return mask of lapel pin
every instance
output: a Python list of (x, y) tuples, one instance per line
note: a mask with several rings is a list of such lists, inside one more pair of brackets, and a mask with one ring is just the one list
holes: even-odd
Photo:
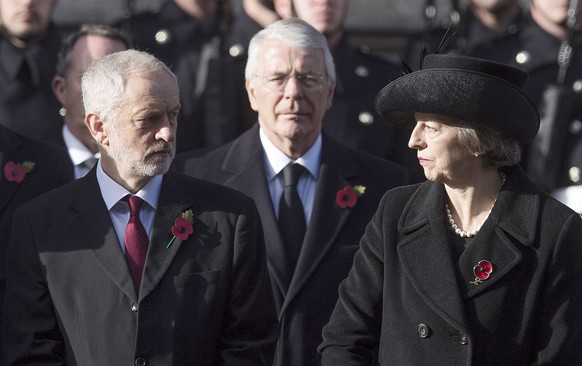
[(473, 267), (473, 272), (475, 276), (475, 280), (474, 281), (470, 281), (470, 283), (475, 285), (477, 286), (483, 282), (483, 281), (488, 279), (493, 270), (493, 266), (489, 261), (485, 260), (481, 260), (477, 265)]

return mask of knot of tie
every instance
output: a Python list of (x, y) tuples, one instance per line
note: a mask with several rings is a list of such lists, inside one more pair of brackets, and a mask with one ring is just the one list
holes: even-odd
[(290, 163), (283, 169), (282, 174), (283, 172), (284, 186), (287, 187), (292, 186), (296, 186), (301, 176), (306, 170), (301, 164)]
[(140, 212), (143, 201), (139, 196), (130, 196), (126, 198), (129, 204), (130, 212), (130, 218), (137, 216), (139, 217), (139, 212)]

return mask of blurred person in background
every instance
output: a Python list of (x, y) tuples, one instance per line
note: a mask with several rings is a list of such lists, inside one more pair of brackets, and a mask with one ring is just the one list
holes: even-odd
[(582, 35), (580, 31), (581, 1), (559, 0), (532, 0), (525, 24), (516, 34), (476, 50), (475, 55), (521, 68), (530, 75), (523, 89), (536, 104), (541, 114), (541, 126), (537, 136), (526, 148), (522, 165), (533, 180), (543, 189), (549, 192), (581, 214), (582, 212)]
[(85, 24), (77, 31), (64, 40), (60, 51), (55, 75), (52, 81), (52, 88), (55, 95), (62, 105), (60, 112), (64, 122), (61, 137), (59, 144), (68, 151), (74, 170), (75, 179), (83, 176), (93, 167), (100, 155), (98, 146), (86, 125), (81, 90), (81, 78), (82, 74), (92, 61), (108, 54), (128, 49), (130, 45), (126, 37), (118, 30), (105, 25), (93, 24)]
[(57, 61), (57, 55), (61, 42), (61, 37), (51, 18), (58, 0), (0, 0), (0, 123), (24, 135), (53, 143), (58, 141), (63, 121), (59, 115), (59, 104), (51, 90), (51, 82)]
[[(6, 252), (10, 239), (13, 219), (16, 209), (33, 199), (72, 180), (73, 176), (68, 157), (65, 151), (57, 146), (53, 146), (19, 134), (3, 126), (0, 126), (0, 257), (0, 345), (2, 341), (2, 323), (1, 318), (4, 312), (4, 291), (6, 278), (5, 265)], [(2, 349), (0, 346), (0, 365), (3, 365)]]
[(449, 14), (440, 24), (434, 24), (433, 18), (437, 10), (435, 0), (426, 0), (424, 9), (426, 21), (424, 29), (420, 30), (419, 34), (409, 40), (405, 53), (405, 60), (414, 69), (419, 67), (419, 61), (424, 48), (430, 53), (435, 53), (438, 49), (440, 53), (449, 52), (460, 54), (471, 55), (475, 49), (485, 44), (494, 43), (498, 40), (512, 35), (519, 31), (524, 22), (524, 12), (519, 0), (470, 0), (462, 6), (458, 0), (451, 0)]

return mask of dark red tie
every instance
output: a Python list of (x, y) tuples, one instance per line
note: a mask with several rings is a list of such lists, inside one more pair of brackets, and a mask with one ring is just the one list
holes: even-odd
[(147, 234), (140, 220), (139, 214), (143, 201), (139, 196), (132, 196), (128, 198), (130, 199), (124, 198), (128, 201), (130, 210), (130, 217), (125, 230), (125, 258), (137, 293), (139, 293), (140, 285), (146, 257), (149, 241)]

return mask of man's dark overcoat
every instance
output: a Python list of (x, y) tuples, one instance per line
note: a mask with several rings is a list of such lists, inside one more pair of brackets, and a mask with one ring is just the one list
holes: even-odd
[[(407, 177), (405, 169), (382, 159), (349, 149), (323, 134), (320, 168), (313, 210), (296, 269), (289, 268), (285, 259), (283, 245), (267, 183), (264, 165), (264, 154), (259, 138), (258, 124), (231, 143), (197, 159), (188, 159), (187, 155), (177, 157), (179, 167), (187, 174), (221, 183), (241, 191), (254, 199), (260, 213), (265, 235), (268, 266), (281, 328), (275, 364), (279, 366), (288, 365), (317, 365), (316, 347), (321, 341), (321, 329), (328, 320), (337, 299), (337, 288), (348, 272), (360, 238), (377, 207), (379, 200), (386, 190), (406, 183)], [(344, 186), (364, 185), (366, 189), (353, 208), (339, 208), (336, 201), (336, 193)]]
[[(53, 365), (57, 364), (78, 365), (271, 365), (277, 335), (277, 321), (267, 271), (263, 238), (259, 216), (251, 199), (231, 189), (170, 172), (164, 176), (140, 289), (137, 297), (126, 262), (93, 169), (88, 175), (30, 202), (17, 211), (12, 239), (8, 252), (5, 314), (6, 334), (4, 343), (8, 364)], [(193, 210), (193, 232), (186, 240), (175, 239), (169, 247), (175, 219), (187, 210)]]

